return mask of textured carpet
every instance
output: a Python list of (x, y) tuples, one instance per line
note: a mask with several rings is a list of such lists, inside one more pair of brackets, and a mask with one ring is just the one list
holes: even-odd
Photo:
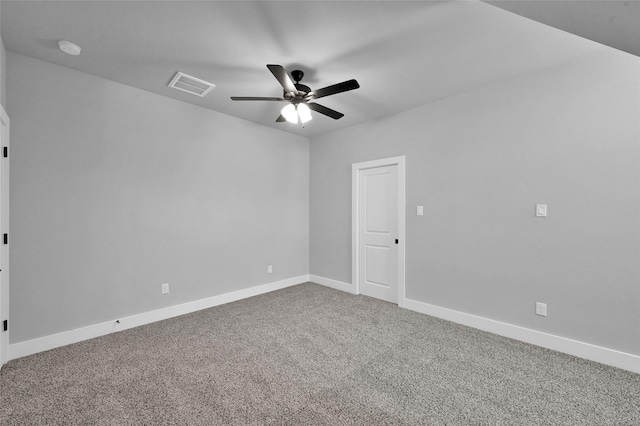
[(355, 296), (309, 283), (11, 361), (0, 372), (0, 425), (17, 425), (411, 425), (640, 425), (640, 375), (598, 364), (398, 308), (392, 304), (362, 296)]

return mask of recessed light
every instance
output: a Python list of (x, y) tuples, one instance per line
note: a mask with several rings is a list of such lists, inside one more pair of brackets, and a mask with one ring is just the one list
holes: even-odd
[(64, 52), (68, 54), (76, 56), (80, 54), (81, 52), (81, 48), (77, 45), (69, 41), (63, 40), (61, 40), (57, 43), (59, 44), (59, 48)]

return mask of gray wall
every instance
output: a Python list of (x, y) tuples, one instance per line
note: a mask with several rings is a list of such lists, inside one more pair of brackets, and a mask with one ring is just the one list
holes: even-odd
[[(306, 139), (8, 52), (9, 109), (12, 122), (12, 281), (11, 285), (12, 343), (306, 273), (351, 282), (351, 163), (398, 155), (407, 156), (407, 294), (408, 298), (639, 355), (640, 259), (640, 59), (606, 48), (599, 55), (450, 98), (390, 117), (314, 139), (310, 146)], [(549, 218), (539, 220), (532, 215), (535, 203), (549, 204)], [(534, 301), (547, 302), (549, 317), (534, 316)], [(414, 216), (415, 205), (425, 205), (425, 217)], [(160, 296), (160, 284), (171, 284), (171, 294)], [(274, 274), (266, 275), (266, 264), (274, 264)]]
[[(0, 36), (0, 103), (4, 108), (6, 112), (6, 108), (7, 110), (6, 99), (6, 52), (4, 44)], [(1, 17), (2, 7), (2, 3), (0, 0), (0, 19)], [(1, 18), (0, 21), (1, 24)]]
[[(0, 103), (4, 108), (6, 112), (6, 52), (4, 44), (0, 36)], [(1, 18), (2, 5), (0, 1), (0, 16)]]
[(4, 107), (5, 111), (7, 110), (6, 95), (7, 91), (6, 86), (7, 88), (6, 67), (6, 51), (3, 42), (0, 36), (0, 104)]
[[(601, 54), (429, 104), (383, 120), (371, 122), (311, 140), (310, 213), (310, 274), (351, 283), (351, 163), (406, 154), (407, 182), (406, 294), (407, 298), (634, 354), (640, 354), (640, 150), (640, 58), (603, 47)], [(548, 203), (549, 218), (534, 218), (534, 205)], [(548, 317), (534, 315), (535, 301), (548, 303)], [(425, 205), (425, 215), (415, 216), (416, 205)]]
[(0, 103), (4, 108), (6, 112), (7, 108), (7, 52), (4, 48), (4, 44), (2, 41), (2, 37), (0, 37)]
[[(8, 51), (8, 76), (12, 131), (11, 187), (11, 303), (12, 343), (292, 277), (308, 274), (309, 140), (17, 54)], [(161, 295), (162, 283), (170, 283), (170, 295)], [(272, 264), (275, 272), (267, 274), (267, 264)]]

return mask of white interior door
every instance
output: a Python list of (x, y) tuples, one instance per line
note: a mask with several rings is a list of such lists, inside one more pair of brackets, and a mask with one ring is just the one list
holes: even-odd
[[(0, 238), (4, 233), (8, 233), (9, 209), (9, 160), (3, 156), (6, 148), (8, 154), (9, 143), (9, 118), (0, 104)], [(9, 307), (9, 256), (8, 245), (3, 244), (0, 240), (0, 367), (7, 362), (7, 350), (9, 342), (8, 331), (4, 330), (5, 321), (8, 321)]]
[(394, 303), (398, 303), (398, 164), (384, 166), (361, 170), (359, 175), (358, 206), (358, 242), (359, 293)]

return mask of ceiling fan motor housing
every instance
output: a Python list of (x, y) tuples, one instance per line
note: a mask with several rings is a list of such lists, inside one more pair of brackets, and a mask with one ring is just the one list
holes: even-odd
[(311, 92), (310, 86), (309, 88), (308, 86), (298, 83), (296, 83), (295, 86), (298, 91), (301, 91), (307, 93)]
[(304, 76), (304, 72), (300, 70), (295, 70), (291, 72), (292, 79), (296, 82), (294, 85), (298, 92), (291, 94), (284, 93), (284, 97), (292, 102), (296, 104), (307, 101), (307, 96), (311, 91), (310, 87), (299, 83)]

